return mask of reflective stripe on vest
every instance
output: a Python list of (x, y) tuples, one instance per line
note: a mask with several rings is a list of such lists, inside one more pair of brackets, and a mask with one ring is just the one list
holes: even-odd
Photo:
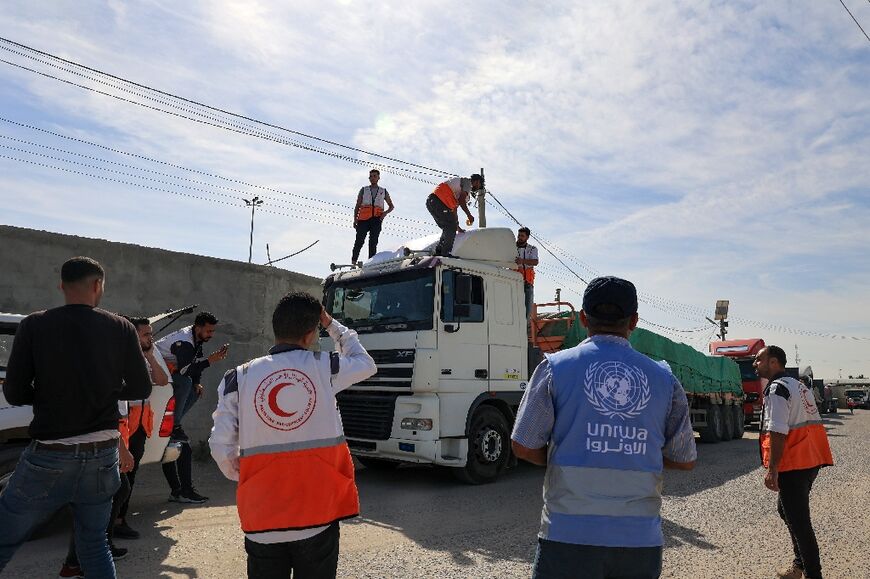
[(665, 441), (664, 426), (673, 395), (674, 378), (668, 369), (632, 349), (626, 340), (608, 336), (595, 336), (574, 348), (547, 356), (553, 375), (552, 392), (556, 418), (552, 434), (544, 486), (544, 504), (540, 537), (550, 540), (574, 544), (616, 547), (654, 547), (663, 545), (660, 514), (663, 459), (661, 451)]
[[(357, 216), (357, 220), (364, 221), (374, 217), (378, 218), (383, 217), (386, 193), (385, 189), (378, 187), (376, 192), (372, 192), (372, 187), (365, 187), (361, 190), (362, 200)], [(366, 202), (366, 190), (368, 190), (369, 196), (368, 204)]]
[[(787, 436), (782, 456), (778, 468), (779, 472), (808, 469), (823, 466), (833, 466), (833, 459), (825, 429), (823, 423), (819, 420), (791, 427)], [(765, 468), (769, 468), (771, 445), (769, 432), (763, 432), (760, 437), (762, 463)]]
[[(280, 450), (282, 445), (271, 446), (264, 449), (248, 449), (240, 456), (240, 474), (237, 501), (242, 528), (247, 534), (280, 530), (298, 530), (326, 525), (359, 515), (359, 504), (354, 479), (354, 468), (348, 447), (343, 438), (284, 445), (288, 450)], [(288, 476), (291, 472), (299, 475)]]
[(458, 199), (457, 195), (447, 183), (440, 183), (432, 193), (441, 200), (448, 209), (455, 210), (459, 207)]
[(359, 502), (354, 477), (353, 462), (346, 442), (331, 383), (334, 357), (299, 349), (290, 351), (281, 351), (255, 360), (235, 370), (238, 395), (239, 461), (240, 473), (237, 491), (237, 505), (242, 528), (247, 533), (307, 529), (359, 515)]

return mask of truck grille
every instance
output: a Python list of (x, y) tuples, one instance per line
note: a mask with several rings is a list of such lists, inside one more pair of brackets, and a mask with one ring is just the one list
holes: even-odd
[(415, 355), (415, 349), (404, 349), (372, 350), (368, 351), (378, 366), (377, 374), (355, 385), (360, 387), (390, 389), (410, 389), (412, 384)]
[(336, 395), (346, 437), (373, 440), (386, 440), (390, 438), (392, 427), (396, 398), (403, 394), (395, 393), (373, 394), (365, 392), (344, 391)]

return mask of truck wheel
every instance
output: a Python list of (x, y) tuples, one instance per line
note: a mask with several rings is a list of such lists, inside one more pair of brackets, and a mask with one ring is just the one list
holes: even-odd
[(507, 421), (501, 412), (496, 408), (484, 405), (478, 408), (473, 415), (469, 432), (469, 446), (466, 467), (452, 469), (458, 479), (469, 484), (482, 484), (494, 481), (504, 470), (510, 455), (510, 437)]
[(701, 441), (707, 443), (714, 443), (719, 442), (722, 438), (723, 422), (721, 409), (721, 405), (709, 404), (706, 407), (707, 416), (706, 417), (707, 426), (700, 429), (699, 432)]
[(358, 456), (354, 457), (365, 467), (372, 470), (394, 470), (401, 464), (397, 461), (388, 460), (372, 457), (367, 457)]
[(744, 413), (741, 405), (731, 407), (734, 418), (733, 417), (734, 425), (733, 434), (732, 439), (742, 439), (745, 431)]
[(734, 422), (734, 415), (732, 411), (733, 406), (724, 405), (720, 406), (722, 415), (722, 434), (721, 441), (728, 441), (732, 439), (735, 427)]

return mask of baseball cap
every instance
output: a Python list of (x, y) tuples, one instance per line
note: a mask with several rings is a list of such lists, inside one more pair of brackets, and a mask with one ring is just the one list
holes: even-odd
[[(588, 285), (584, 293), (582, 307), (587, 314), (603, 321), (614, 321), (626, 318), (636, 313), (638, 308), (636, 288), (631, 282), (617, 277), (607, 276), (593, 279)], [(596, 310), (601, 304), (611, 304), (620, 309), (621, 313), (608, 312), (599, 314)]]

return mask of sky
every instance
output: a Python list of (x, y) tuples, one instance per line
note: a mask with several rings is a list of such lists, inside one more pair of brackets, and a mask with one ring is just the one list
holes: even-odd
[[(870, 258), (867, 253), (870, 216), (870, 44), (838, 1), (642, 1), (521, 3), (511, 2), (247, 2), (6, 2), (0, 16), (0, 37), (121, 78), (112, 79), (0, 41), (0, 126), (0, 223), (243, 261), (248, 257), (250, 211), (240, 199), (258, 195), (267, 202), (257, 212), (252, 257), (259, 263), (291, 253), (319, 240), (313, 248), (278, 265), (321, 278), (331, 262), (348, 262), (353, 239), (351, 208), (372, 164), (378, 164), (397, 211), (385, 220), (380, 249), (436, 230), (424, 206), (426, 196), (445, 175), (485, 171), (488, 190), (537, 237), (541, 255), (536, 300), (549, 301), (558, 289), (579, 308), (585, 279), (604, 274), (627, 277), (639, 287), (641, 325), (704, 350), (716, 328), (707, 322), (717, 299), (730, 299), (730, 338), (763, 337), (826, 378), (870, 373)], [(870, 1), (845, 0), (855, 17), (870, 31)], [(150, 88), (270, 124), (258, 124), (154, 92)], [(490, 204), (488, 226), (517, 226)], [(396, 159), (392, 161), (288, 132), (283, 128)], [(126, 100), (74, 86), (71, 81)]]

